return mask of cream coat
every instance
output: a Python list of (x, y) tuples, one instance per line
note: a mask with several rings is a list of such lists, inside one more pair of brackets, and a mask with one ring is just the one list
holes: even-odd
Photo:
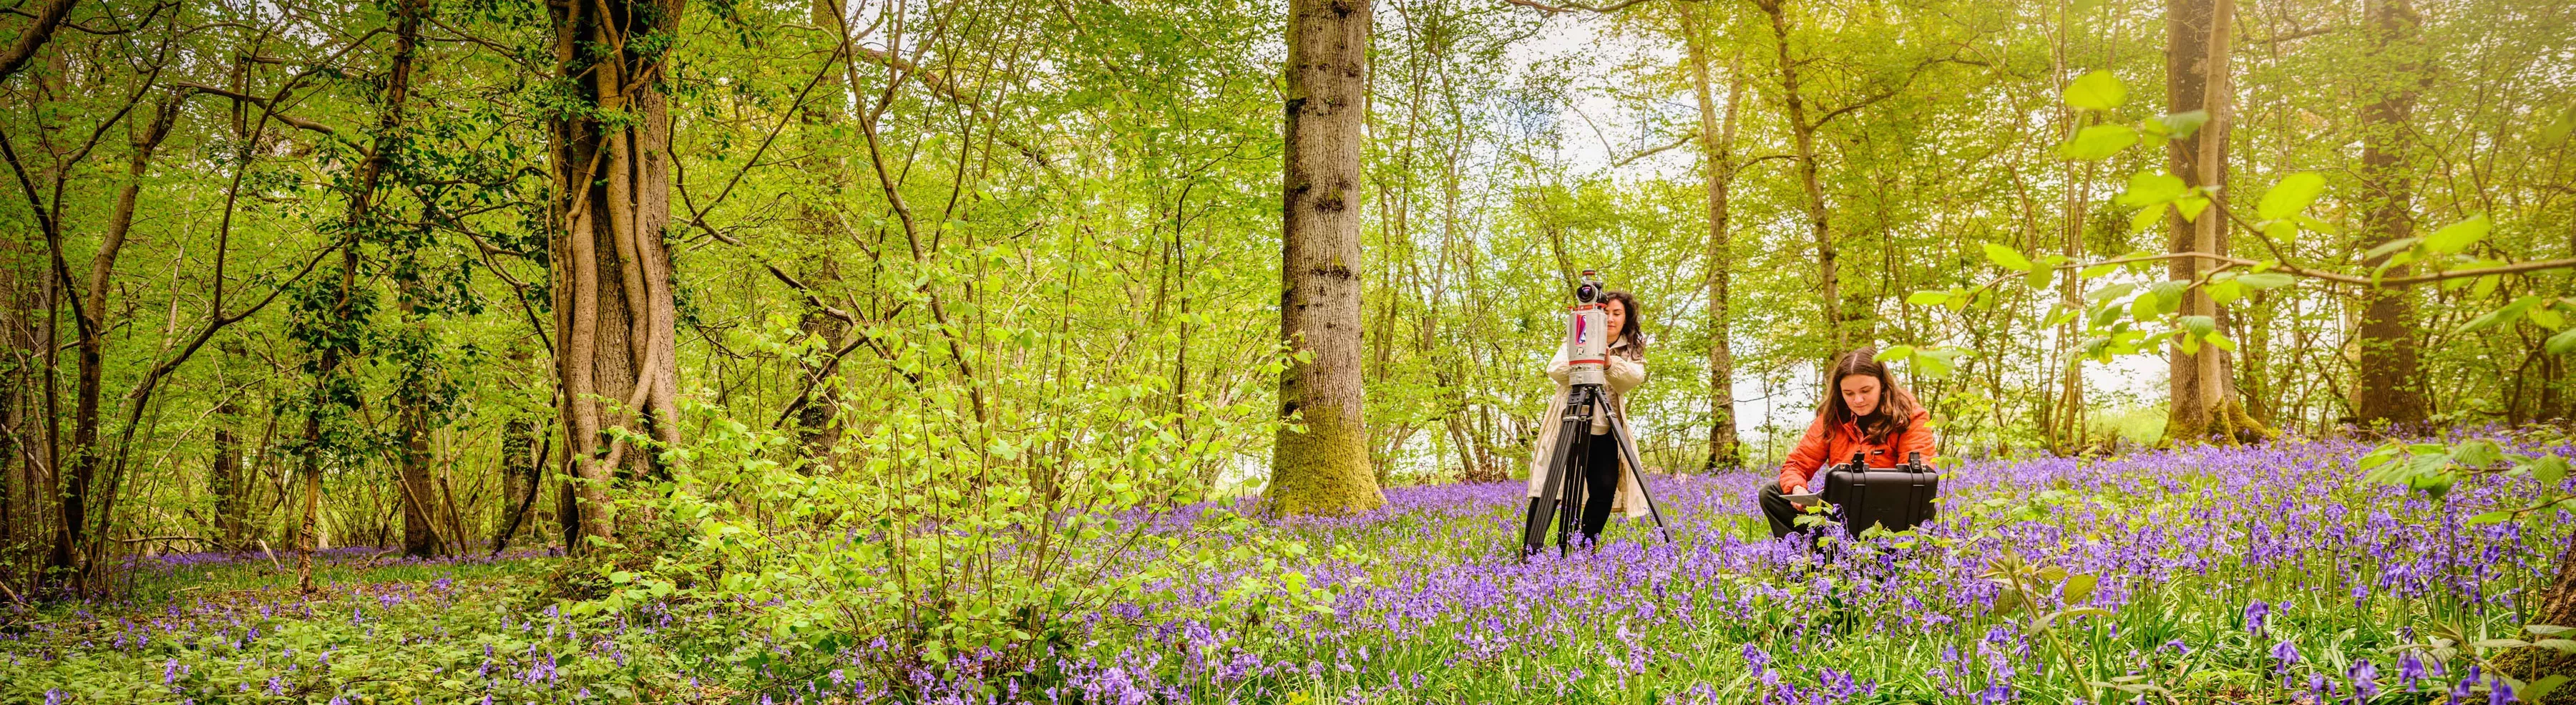
[[(1558, 415), (1568, 401), (1570, 368), (1563, 348), (1559, 345), (1559, 350), (1546, 367), (1546, 374), (1556, 382), (1556, 391), (1542, 416), (1527, 485), (1528, 497), (1541, 497), (1547, 473), (1546, 465), (1557, 442), (1562, 423)], [(1631, 360), (1615, 352), (1626, 348), (1625, 340), (1613, 345), (1604, 377), (1609, 389), (1610, 413), (1617, 416), (1624, 427), (1634, 430), (1625, 413), (1625, 393), (1646, 381), (1646, 370), (1641, 361)], [(1638, 468), (1631, 467), (1623, 453), (1620, 462), (1621, 472), (1611, 511), (1633, 518), (1646, 516), (1651, 508), (1643, 496)], [(1634, 449), (1634, 437), (1618, 439), (1624, 446)], [(1595, 427), (1606, 427), (1607, 421), (1596, 417)]]

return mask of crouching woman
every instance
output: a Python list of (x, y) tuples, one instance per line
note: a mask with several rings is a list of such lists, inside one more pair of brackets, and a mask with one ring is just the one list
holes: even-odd
[(1874, 360), (1876, 349), (1867, 346), (1840, 355), (1833, 366), (1815, 418), (1779, 469), (1776, 481), (1762, 488), (1758, 502), (1775, 539), (1792, 533), (1800, 508), (1784, 498), (1783, 494), (1804, 494), (1822, 485), (1822, 471), (1859, 453), (1869, 468), (1889, 468), (1905, 462), (1912, 452), (1927, 458), (1936, 455), (1934, 432), (1929, 427), (1929, 415), (1911, 393), (1896, 384), (1883, 363)]

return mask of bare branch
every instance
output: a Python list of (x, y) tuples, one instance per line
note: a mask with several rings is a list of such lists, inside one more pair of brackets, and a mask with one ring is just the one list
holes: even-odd
[(1669, 143), (1633, 154), (1614, 163), (1612, 167), (1621, 167), (1641, 159), (1688, 144), (1695, 139), (1696, 135), (1685, 135), (1678, 139)]
[(173, 84), (177, 87), (219, 96), (268, 109), (271, 116), (294, 127), (335, 137), (337, 133), (333, 128), (279, 112), (270, 107), (270, 100), (202, 84), (182, 81)]
[(1597, 6), (1584, 3), (1566, 3), (1562, 5), (1550, 5), (1530, 0), (1503, 0), (1507, 3), (1535, 9), (1550, 15), (1577, 10), (1599, 13), (1612, 13), (1647, 2), (1652, 0), (1624, 0), (1605, 6)]

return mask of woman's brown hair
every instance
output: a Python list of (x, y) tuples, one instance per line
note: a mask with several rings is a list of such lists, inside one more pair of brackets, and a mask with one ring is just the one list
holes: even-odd
[(1624, 349), (1622, 355), (1632, 360), (1641, 360), (1647, 343), (1642, 330), (1642, 311), (1633, 293), (1623, 290), (1612, 290), (1602, 294), (1602, 302), (1618, 301), (1623, 304), (1626, 314), (1622, 328), (1613, 339), (1613, 343), (1622, 340), (1628, 341), (1628, 347)]
[[(1897, 385), (1884, 364), (1874, 359), (1877, 353), (1875, 347), (1865, 346), (1839, 355), (1828, 376), (1819, 412), (1829, 431), (1847, 423), (1855, 424), (1870, 445), (1884, 443), (1888, 438), (1909, 430), (1913, 417), (1921, 408), (1919, 403), (1908, 391)], [(1873, 414), (1856, 418), (1839, 396), (1839, 385), (1844, 378), (1857, 375), (1876, 378), (1881, 384), (1880, 400)]]

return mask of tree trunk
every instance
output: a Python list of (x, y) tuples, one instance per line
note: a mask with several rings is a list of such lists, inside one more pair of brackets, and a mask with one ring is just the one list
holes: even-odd
[[(2529, 624), (2561, 626), (2576, 625), (2576, 538), (2562, 542), (2556, 563), (2555, 576), (2538, 594), (2539, 603), (2528, 616)], [(2528, 646), (2503, 652), (2495, 658), (2496, 671), (2524, 681), (2534, 681), (2550, 675), (2576, 675), (2576, 654), (2567, 654), (2541, 646)], [(2545, 705), (2576, 703), (2576, 693), (2562, 687), (2537, 701)]]
[(240, 462), (240, 445), (236, 431), (240, 410), (234, 401), (227, 399), (215, 411), (212, 452), (208, 481), (215, 503), (216, 546), (222, 550), (234, 550), (244, 545), (245, 513), (247, 508)]
[[(653, 476), (652, 453), (610, 435), (617, 428), (666, 444), (676, 443), (676, 309), (665, 229), (670, 219), (669, 115), (660, 77), (669, 34), (677, 29), (684, 4), (678, 0), (606, 0), (598, 3), (551, 4), (556, 58), (561, 74), (595, 110), (574, 111), (551, 125), (555, 185), (552, 273), (568, 469), (577, 479), (581, 535), (607, 541), (615, 534), (608, 490), (613, 481)], [(594, 59), (598, 47), (621, 47)]]
[(1267, 505), (1274, 514), (1341, 513), (1373, 509), (1384, 502), (1369, 462), (1369, 446), (1363, 418), (1359, 181), (1371, 15), (1369, 0), (1291, 0), (1289, 8), (1283, 175), (1282, 339), (1302, 360), (1291, 360), (1280, 381), (1281, 420), (1302, 423), (1303, 431), (1284, 427), (1277, 435)]
[[(342, 252), (337, 293), (325, 325), (353, 325), (360, 317), (356, 276), (359, 268), (361, 244), (353, 239), (370, 228), (375, 191), (391, 158), (384, 150), (397, 140), (403, 123), (418, 36), (419, 12), (418, 0), (405, 0), (394, 5), (395, 44), (388, 66), (383, 106), (348, 201), (344, 224), (352, 239), (341, 243)], [(323, 456), (326, 450), (325, 419), (334, 407), (346, 408), (356, 405), (358, 397), (351, 380), (343, 380), (342, 363), (358, 353), (354, 335), (331, 335), (321, 344), (314, 370), (315, 386), (306, 417), (300, 472), (302, 476), (301, 510), (297, 533), (299, 590), (312, 593), (312, 554), (328, 541), (321, 534)]]
[(1700, 117), (1698, 138), (1703, 150), (1708, 227), (1704, 257), (1709, 345), (1707, 356), (1711, 416), (1704, 470), (1713, 471), (1740, 466), (1742, 460), (1732, 387), (1733, 369), (1728, 308), (1731, 297), (1731, 251), (1729, 191), (1736, 166), (1731, 153), (1740, 105), (1746, 85), (1740, 64), (1731, 67), (1729, 90), (1721, 119), (1713, 91), (1706, 38), (1702, 33), (1698, 6), (1679, 9)]
[(528, 518), (543, 479), (537, 424), (526, 418), (514, 418), (504, 423), (501, 442), (501, 470), (504, 481), (503, 517), (492, 541), (491, 554), (497, 555), (504, 550)]
[[(2167, 112), (2207, 111), (2209, 118), (2192, 136), (2168, 142), (2168, 169), (2191, 187), (2209, 187), (2216, 202), (2193, 219), (2184, 219), (2178, 209), (2167, 217), (2171, 252), (2224, 255), (2227, 251), (2226, 219), (2220, 210), (2226, 202), (2228, 139), (2233, 120), (2229, 58), (2232, 34), (2232, 5), (2215, 0), (2167, 0)], [(2256, 439), (2269, 433), (2245, 413), (2236, 396), (2228, 353), (2205, 342), (2189, 352), (2177, 344), (2169, 352), (2169, 387), (2171, 399), (2165, 437), (2167, 441), (2224, 441)], [(2227, 328), (2222, 312), (2203, 287), (2193, 286), (2178, 310), (2182, 316), (2210, 318), (2219, 333)], [(2170, 259), (2169, 278), (2196, 281), (2218, 263), (2197, 257)]]
[(1816, 251), (1819, 276), (1817, 285), (1824, 318), (1828, 328), (1824, 337), (1830, 347), (1828, 358), (1847, 349), (1845, 313), (1839, 290), (1838, 252), (1829, 223), (1829, 209), (1821, 186), (1815, 143), (1816, 124), (1810, 121), (1797, 70), (1799, 64), (1792, 59), (1785, 8), (1786, 0), (1757, 0), (1757, 4), (1768, 16), (1773, 34), (1782, 98), (1793, 140), (1800, 184), (1804, 198), (1801, 203)]
[[(799, 383), (813, 387), (811, 397), (795, 414), (796, 431), (811, 468), (828, 460), (842, 430), (835, 418), (843, 401), (842, 385), (830, 378), (837, 375), (838, 363), (827, 358), (849, 333), (850, 324), (809, 305), (800, 320), (801, 331), (821, 342), (822, 353), (799, 362)], [(837, 262), (829, 253), (813, 257), (804, 268), (803, 280), (812, 286), (839, 282), (841, 278)], [(803, 214), (817, 224), (830, 216), (820, 209), (807, 206)], [(824, 242), (816, 225), (816, 242)]]
[(403, 443), (398, 464), (396, 488), (403, 516), (403, 546), (406, 557), (431, 557), (445, 553), (438, 527), (440, 516), (431, 478), (430, 415), (418, 399), (410, 399), (399, 412)]
[(40, 423), (29, 410), (37, 399), (35, 380), (42, 369), (40, 342), (35, 333), (34, 314), (47, 310), (37, 283), (45, 280), (48, 270), (22, 237), (0, 238), (0, 295), (10, 304), (0, 312), (0, 361), (0, 582), (23, 592), (32, 587), (35, 564), (42, 551), (46, 524), (41, 518), (48, 486), (42, 473)]
[(52, 568), (72, 571), (76, 576), (82, 568), (78, 555), (108, 529), (103, 519), (93, 532), (88, 515), (92, 486), (105, 454), (99, 444), (105, 343), (108, 326), (106, 308), (115, 265), (130, 232), (143, 181), (157, 146), (168, 134), (181, 112), (177, 97), (169, 97), (156, 105), (149, 123), (133, 139), (126, 183), (121, 188), (100, 245), (93, 257), (79, 307), (75, 308), (76, 329), (75, 350), (76, 374), (70, 466), (60, 500), (61, 523), (48, 565)]
[[(9, 239), (8, 262), (0, 262), (9, 271), (4, 281), (13, 304), (41, 303), (43, 307), (20, 305), (14, 318), (1, 322), (15, 327), (0, 333), (11, 335), (9, 351), (15, 363), (7, 392), (0, 392), (0, 421), (9, 422), (0, 446), (11, 455), (0, 462), (0, 471), (7, 471), (6, 499), (0, 505), (0, 565), (0, 579), (15, 582), (23, 574), (31, 587), (41, 573), (20, 562), (29, 558), (48, 537), (60, 541), (67, 532), (47, 529), (55, 525), (48, 515), (55, 484), (54, 464), (60, 423), (53, 384), (55, 349), (52, 323), (40, 342), (28, 314), (40, 310), (52, 315), (59, 303), (56, 273), (37, 261), (35, 253), (19, 251), (15, 237)], [(31, 15), (32, 20), (0, 54), (0, 82), (5, 82), (37, 54), (66, 20), (78, 0), (48, 0)], [(35, 395), (19, 396), (35, 390), (32, 371), (40, 350), (46, 362), (42, 368), (47, 436), (44, 443), (35, 443), (34, 415), (20, 412), (36, 403)], [(50, 241), (59, 242), (60, 234), (52, 223), (40, 223)], [(43, 219), (43, 206), (30, 199), (29, 205)], [(22, 298), (30, 289), (45, 292), (37, 297)], [(48, 554), (48, 565), (62, 557)], [(19, 273), (33, 276), (21, 280)]]
[[(2412, 110), (2424, 78), (2418, 16), (2405, 0), (2374, 0), (2368, 5), (2366, 21), (2375, 50), (2370, 60), (2385, 63), (2370, 75), (2371, 100), (2362, 111), (2362, 175), (2366, 193), (2360, 251), (2411, 236), (2412, 179), (2407, 142)], [(2420, 364), (2415, 342), (2414, 293), (2407, 287), (2370, 288), (2362, 296), (2361, 319), (2356, 331), (2359, 356), (2353, 402), (2356, 419), (2365, 427), (2420, 425), (2428, 411), (2420, 389)], [(2405, 276), (2406, 267), (2390, 268), (2388, 276)], [(2376, 268), (2385, 256), (2364, 263)]]
[[(800, 382), (812, 388), (811, 396), (794, 414), (798, 434), (809, 464), (826, 462), (842, 431), (836, 420), (843, 398), (842, 385), (826, 377), (836, 376), (839, 365), (826, 356), (837, 350), (851, 326), (810, 303), (837, 288), (842, 279), (838, 260), (829, 250), (808, 257), (798, 276), (812, 288), (799, 328), (822, 343), (823, 356), (816, 356), (799, 363)], [(813, 89), (799, 116), (806, 126), (831, 127), (844, 118), (841, 109), (848, 97), (840, 72), (828, 72)], [(832, 212), (821, 206), (819, 198), (801, 204), (799, 214), (808, 242), (831, 242), (837, 233)], [(809, 17), (816, 27), (839, 28), (844, 24), (838, 0), (814, 0), (809, 7)], [(837, 193), (846, 173), (846, 159), (837, 156), (827, 159), (831, 193)], [(846, 154), (829, 136), (816, 138), (809, 148), (833, 155)], [(819, 129), (808, 134), (825, 135), (831, 134)]]

